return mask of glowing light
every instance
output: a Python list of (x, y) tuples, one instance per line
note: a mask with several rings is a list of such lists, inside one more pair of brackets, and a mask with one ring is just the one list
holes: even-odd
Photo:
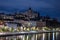
[(24, 32), (26, 29), (26, 27), (24, 27)]
[(36, 33), (36, 40), (37, 40), (38, 35)]
[(53, 40), (55, 40), (54, 36), (54, 32), (53, 35)]
[(23, 29), (23, 27), (20, 28)]
[(23, 27), (21, 27), (21, 31), (23, 31)]
[(57, 40), (57, 36), (60, 34), (57, 32), (56, 32), (56, 38)]
[(50, 33), (48, 33), (48, 40), (50, 40)]
[(33, 35), (32, 38), (32, 40), (35, 40), (35, 35)]
[[(53, 40), (55, 40), (55, 35), (54, 34), (56, 33), (53, 32)], [(53, 31), (55, 30), (53, 27)]]
[(27, 31), (29, 31), (29, 28), (27, 28)]
[[(45, 38), (45, 34), (43, 32), (43, 35), (42, 40), (46, 39)], [(42, 30), (45, 31), (44, 26)]]
[(23, 40), (25, 40), (25, 35), (23, 35)]
[(43, 32), (43, 36), (42, 40), (45, 40), (45, 34)]
[[(56, 40), (57, 40), (57, 36), (59, 35), (59, 32), (56, 32)], [(56, 28), (57, 31), (59, 31), (59, 28)]]
[(27, 40), (28, 40), (29, 36), (27, 36)]
[(39, 30), (38, 26), (36, 29), (37, 30)]

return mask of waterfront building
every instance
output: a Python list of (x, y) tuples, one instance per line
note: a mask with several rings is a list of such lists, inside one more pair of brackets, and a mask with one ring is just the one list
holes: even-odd
[(58, 22), (59, 21), (55, 21), (48, 16), (41, 16), (40, 13), (39, 13), (35, 11), (32, 10), (34, 9), (29, 8), (29, 9), (23, 12), (18, 12), (17, 14), (17, 12), (12, 14), (8, 14), (0, 13), (0, 20), (4, 20), (4, 22), (10, 24), (8, 23), (12, 23), (14, 26), (15, 22), (18, 26), (18, 23), (24, 25), (26, 28), (28, 25), (29, 22), (30, 24), (30, 26), (41, 27), (53, 27), (54, 25), (54, 27), (58, 25), (59, 26), (60, 26)]

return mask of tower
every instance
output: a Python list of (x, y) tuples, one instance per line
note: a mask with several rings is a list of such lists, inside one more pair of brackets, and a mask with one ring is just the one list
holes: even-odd
[(32, 9), (30, 7), (28, 10), (29, 13), (32, 13)]

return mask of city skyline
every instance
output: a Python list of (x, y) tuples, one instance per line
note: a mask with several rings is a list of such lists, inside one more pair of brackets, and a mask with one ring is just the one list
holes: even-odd
[(43, 16), (48, 15), (52, 18), (57, 18), (60, 22), (60, 4), (59, 6), (60, 2), (59, 4), (60, 1), (58, 0), (0, 0), (0, 13), (2, 11), (6, 12), (4, 11), (9, 12), (17, 11), (26, 10), (30, 7), (34, 10), (38, 12)]

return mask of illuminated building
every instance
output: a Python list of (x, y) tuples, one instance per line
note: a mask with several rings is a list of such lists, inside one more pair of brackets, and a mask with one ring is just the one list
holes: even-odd
[[(51, 26), (55, 26), (59, 25), (57, 26), (60, 26), (58, 22), (56, 22), (52, 19), (47, 16), (40, 16), (40, 13), (39, 13), (35, 11), (32, 10), (34, 9), (29, 8), (29, 9), (23, 12), (16, 12), (12, 14), (8, 14), (0, 13), (0, 20), (4, 20), (4, 22), (10, 24), (8, 23), (12, 23), (14, 25), (18, 25), (18, 23), (24, 25), (26, 27), (27, 27), (29, 22), (30, 24), (30, 26), (33, 27), (33, 26), (38, 27), (44, 27), (48, 26), (46, 27), (50, 26), (53, 27)], [(57, 25), (51, 25), (54, 24), (54, 21)], [(52, 23), (53, 24), (51, 24), (51, 23)]]

